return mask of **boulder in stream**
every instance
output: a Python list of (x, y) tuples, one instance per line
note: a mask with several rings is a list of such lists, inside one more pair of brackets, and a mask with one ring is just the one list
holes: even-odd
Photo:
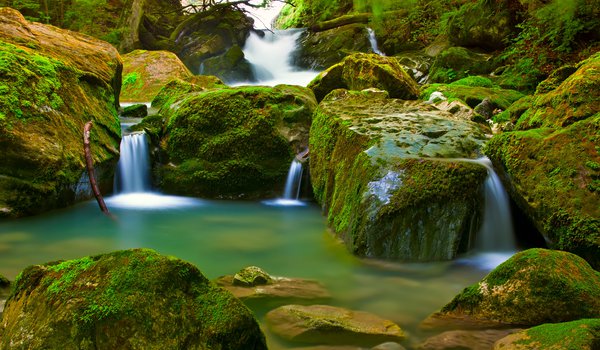
[(294, 155), (306, 149), (312, 113), (316, 106), (314, 95), (309, 89), (297, 86), (280, 85), (275, 87), (244, 87), (209, 90), (182, 96), (182, 100), (174, 102), (169, 109), (170, 116), (165, 127), (165, 134), (160, 144), (169, 161), (159, 167), (159, 187), (166, 192), (212, 198), (273, 198), (281, 193), (289, 167)]
[(122, 102), (149, 102), (153, 100), (156, 95), (165, 84), (176, 78), (183, 79), (189, 78), (193, 75), (174, 53), (166, 51), (156, 51), (136, 50), (122, 56), (124, 65), (123, 68), (123, 77), (122, 88), (120, 98)]
[[(582, 256), (596, 269), (600, 268), (600, 151), (598, 147), (600, 131), (600, 52), (579, 63), (576, 70), (559, 84), (553, 80), (532, 97), (524, 100), (515, 116), (516, 122), (515, 130), (494, 136), (486, 147), (485, 152), (497, 167), (509, 193), (516, 203), (545, 238), (550, 248), (565, 250)], [(549, 88), (558, 85), (554, 90)]]
[(391, 321), (383, 319), (373, 314), (360, 311), (354, 311), (326, 305), (301, 306), (297, 305), (286, 305), (270, 311), (266, 316), (267, 324), (272, 332), (287, 340), (299, 343), (374, 346), (383, 342), (396, 342), (401, 341), (405, 338), (405, 334), (400, 327)]
[(361, 90), (371, 88), (381, 89), (387, 91), (390, 97), (409, 100), (416, 99), (419, 93), (417, 84), (414, 80), (403, 68), (395, 58), (391, 57), (380, 56), (375, 54), (366, 54), (356, 53), (345, 58), (339, 63), (330, 67), (326, 70), (318, 75), (308, 86), (315, 94), (316, 98), (320, 101), (330, 92), (337, 89)]
[(34, 22), (27, 22), (20, 13), (10, 8), (0, 8), (0, 153), (2, 157), (0, 164), (0, 217), (19, 217), (69, 205), (76, 201), (91, 198), (92, 194), (87, 178), (83, 148), (83, 128), (85, 123), (91, 120), (94, 126), (91, 131), (92, 155), (96, 169), (97, 182), (104, 193), (112, 190), (114, 169), (118, 160), (121, 129), (117, 115), (118, 99), (121, 81), (122, 62), (115, 48), (107, 43), (85, 35)]
[(424, 102), (389, 99), (384, 91), (349, 91), (340, 89), (332, 92), (321, 102), (313, 117), (310, 138), (310, 172), (315, 197), (326, 213), (329, 226), (344, 240), (350, 251), (361, 256), (417, 261), (448, 260), (454, 258), (459, 252), (467, 250), (479, 226), (483, 182), (487, 173), (485, 167), (460, 159), (477, 157), (477, 151), (487, 139), (485, 126), (466, 120)]
[(119, 348), (138, 349), (228, 349), (251, 350), (266, 349), (265, 339), (252, 312), (231, 294), (207, 280), (195, 266), (173, 257), (168, 257), (146, 249), (133, 249), (73, 260), (53, 262), (28, 267), (18, 276), (12, 293), (8, 299), (0, 327), (0, 348), (15, 347), (33, 349), (65, 349), (74, 348), (115, 349)]
[(504, 327), (509, 326), (533, 326), (545, 323), (563, 322), (585, 318), (600, 318), (600, 272), (596, 271), (584, 260), (576, 255), (566, 252), (535, 248), (518, 253), (492, 271), (481, 281), (466, 288), (440, 311), (424, 322), (428, 326), (448, 326), (456, 320), (460, 321), (459, 328), (464, 326), (462, 319), (473, 320), (473, 325)]

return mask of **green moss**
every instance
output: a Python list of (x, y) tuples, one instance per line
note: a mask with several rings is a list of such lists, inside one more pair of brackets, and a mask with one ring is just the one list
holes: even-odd
[(136, 86), (140, 87), (142, 86), (141, 75), (139, 72), (131, 72), (123, 77), (122, 83), (122, 87), (125, 88), (130, 88)]
[(488, 79), (477, 77), (468, 77), (449, 84), (431, 84), (423, 86), (420, 95), (423, 100), (428, 100), (431, 94), (435, 91), (441, 91), (448, 99), (460, 99), (472, 108), (476, 106), (485, 99), (489, 99), (493, 106), (504, 110), (508, 108), (515, 102), (522, 98), (524, 95), (518, 91), (499, 88), (493, 85), (489, 87), (479, 85), (477, 84), (488, 85), (489, 81)]
[(492, 64), (480, 55), (474, 53), (463, 47), (450, 47), (437, 55), (429, 71), (429, 81), (435, 83), (448, 83), (473, 75), (489, 73), (492, 68)]
[(583, 319), (575, 321), (553, 324), (546, 324), (531, 328), (523, 332), (525, 338), (515, 342), (515, 344), (528, 348), (559, 349), (570, 349), (568, 350), (587, 349), (591, 350), (595, 349), (600, 338), (600, 319)]

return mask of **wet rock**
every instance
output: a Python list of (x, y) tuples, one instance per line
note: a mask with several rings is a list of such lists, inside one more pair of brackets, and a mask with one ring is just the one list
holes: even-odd
[(493, 113), (495, 108), (494, 107), (490, 100), (491, 99), (485, 98), (482, 102), (475, 106), (474, 111), (480, 115), (487, 120), (492, 118), (494, 114)]
[(310, 171), (315, 197), (326, 213), (329, 225), (345, 242), (349, 250), (355, 254), (362, 256), (418, 261), (447, 260), (468, 247), (472, 236), (479, 230), (478, 219), (481, 196), (480, 188), (487, 174), (484, 166), (455, 160), (451, 158), (476, 158), (478, 150), (486, 140), (486, 126), (474, 123), (424, 102), (389, 99), (379, 93), (335, 90), (324, 99), (313, 116), (310, 138)]
[(514, 131), (493, 136), (485, 151), (500, 171), (499, 174), (512, 198), (544, 237), (551, 248), (569, 251), (584, 257), (595, 269), (600, 268), (600, 154), (597, 148), (597, 139), (600, 129), (600, 54), (596, 54), (579, 64), (577, 71), (561, 82), (557, 88), (546, 93), (539, 93), (519, 103), (518, 107), (509, 109), (510, 120), (517, 119)]
[(453, 350), (457, 349), (472, 350), (489, 350), (493, 345), (495, 341), (517, 331), (514, 329), (507, 329), (505, 330), (472, 330), (468, 331), (464, 330), (448, 331), (432, 337), (428, 339), (417, 347), (418, 350)]
[(147, 116), (148, 114), (148, 109), (146, 104), (136, 104), (124, 108), (120, 114), (121, 117), (130, 118), (143, 118)]
[(273, 282), (271, 276), (263, 270), (258, 267), (254, 266), (250, 266), (243, 269), (234, 275), (233, 280), (233, 286), (244, 286), (248, 287), (269, 284)]
[(362, 90), (370, 88), (374, 88), (384, 90), (388, 92), (390, 97), (409, 100), (418, 98), (418, 88), (416, 83), (401, 66), (395, 58), (376, 55), (377, 54), (354, 54), (347, 57), (340, 63), (330, 67), (319, 75), (307, 86), (312, 89), (319, 101), (323, 99), (328, 93), (336, 89)]
[(311, 343), (320, 344), (373, 346), (384, 341), (402, 341), (405, 337), (404, 332), (394, 323), (372, 314), (360, 311), (355, 311), (324, 305), (301, 306), (297, 305), (286, 305), (278, 308), (267, 313), (266, 320), (269, 327), (275, 334), (290, 341), (302, 343)]
[(167, 51), (156, 51), (136, 50), (122, 56), (124, 64), (122, 89), (120, 97), (122, 102), (150, 102), (165, 84), (174, 79), (185, 79), (191, 77), (192, 74), (175, 54)]
[(51, 348), (76, 348), (83, 346), (100, 349), (128, 348), (132, 349), (165, 348), (183, 348), (194, 349), (215, 348), (240, 349), (266, 349), (265, 339), (254, 316), (241, 302), (228, 292), (208, 281), (196, 267), (179, 259), (163, 256), (151, 250), (135, 249), (72, 260), (28, 267), (15, 282), (15, 288), (7, 302), (0, 328), (0, 343), (1, 347), (15, 346), (32, 349)]
[(493, 350), (516, 350), (539, 349), (565, 349), (594, 350), (598, 348), (598, 344), (600, 340), (600, 319), (585, 319), (570, 322), (553, 324), (546, 324), (531, 328), (505, 337), (497, 341), (493, 346)]
[[(180, 92), (181, 100), (173, 102), (168, 108), (163, 104), (161, 111), (169, 109), (169, 115), (164, 134), (160, 144), (167, 158), (159, 167), (160, 182), (159, 187), (166, 192), (212, 198), (272, 198), (281, 192), (289, 167), (294, 155), (306, 149), (311, 115), (317, 104), (310, 89), (294, 86), (280, 85), (276, 87), (246, 87), (215, 89), (188, 94)], [(166, 97), (169, 101), (177, 99)]]
[(564, 322), (582, 318), (600, 318), (600, 272), (594, 271), (586, 261), (574, 254), (538, 248), (528, 250), (518, 253), (492, 271), (481, 281), (465, 289), (440, 311), (429, 318), (447, 320), (463, 317), (485, 326), (495, 323), (497, 327), (508, 326), (531, 326), (546, 323)]
[(33, 22), (26, 21), (20, 13), (9, 8), (0, 8), (0, 133), (0, 217), (16, 217), (35, 214), (48, 210), (69, 205), (77, 201), (91, 198), (92, 194), (86, 174), (82, 142), (84, 124), (91, 120), (94, 124), (91, 134), (93, 142), (92, 149), (97, 181), (103, 193), (112, 191), (114, 169), (118, 159), (120, 135), (121, 131), (117, 115), (118, 101), (121, 79), (122, 62), (115, 48), (107, 43), (88, 36)]
[(254, 81), (255, 77), (250, 62), (246, 60), (240, 46), (234, 45), (221, 55), (209, 58), (203, 61), (200, 74), (216, 76), (228, 83), (244, 81)]

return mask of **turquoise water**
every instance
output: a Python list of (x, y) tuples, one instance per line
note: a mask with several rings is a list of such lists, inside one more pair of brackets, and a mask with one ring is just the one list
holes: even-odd
[[(405, 264), (383, 261), (358, 259), (347, 252), (344, 246), (329, 233), (319, 208), (311, 204), (303, 206), (272, 206), (257, 202), (212, 201), (178, 197), (156, 196), (152, 198), (141, 198), (134, 206), (146, 205), (148, 209), (135, 209), (127, 207), (131, 200), (123, 200), (119, 197), (107, 198), (107, 203), (116, 218), (112, 219), (101, 214), (95, 202), (86, 202), (67, 209), (56, 211), (39, 216), (0, 223), (0, 273), (12, 280), (25, 266), (61, 259), (70, 259), (122, 249), (139, 247), (152, 248), (161, 253), (175, 256), (193, 263), (211, 280), (225, 274), (233, 274), (245, 266), (258, 265), (273, 275), (316, 279), (326, 286), (333, 296), (330, 304), (374, 313), (394, 321), (411, 334), (406, 346), (419, 342), (426, 335), (418, 330), (418, 324), (428, 315), (443, 306), (465, 287), (483, 277), (488, 272), (469, 264), (454, 262), (422, 264)], [(268, 335), (270, 349), (284, 349), (290, 346)], [(260, 321), (267, 310), (255, 310)]]

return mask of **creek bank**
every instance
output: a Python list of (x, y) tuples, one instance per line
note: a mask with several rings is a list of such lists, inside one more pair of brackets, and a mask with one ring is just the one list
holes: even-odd
[(468, 249), (479, 226), (483, 182), (487, 173), (485, 168), (477, 164), (454, 160), (458, 158), (478, 158), (477, 152), (486, 140), (486, 127), (438, 109), (424, 102), (389, 99), (385, 91), (348, 91), (339, 89), (332, 92), (321, 102), (313, 117), (310, 138), (310, 173), (315, 197), (325, 212), (329, 226), (344, 240), (349, 250), (359, 256), (397, 259), (411, 261), (449, 260)]
[(86, 172), (82, 138), (84, 124), (91, 120), (95, 124), (91, 132), (93, 161), (96, 168), (97, 180), (104, 194), (112, 190), (113, 176), (119, 153), (120, 128), (117, 112), (121, 78), (122, 62), (116, 50), (110, 44), (85, 35), (25, 20), (20, 13), (9, 8), (0, 8), (0, 92), (0, 152), (3, 158), (0, 167), (0, 217), (16, 217), (35, 214), (56, 208), (68, 206), (78, 201), (91, 198), (92, 194)]
[(265, 339), (251, 311), (232, 295), (206, 279), (196, 267), (177, 258), (164, 256), (146, 248), (120, 251), (74, 260), (52, 262), (28, 267), (18, 276), (13, 290), (6, 304), (0, 328), (0, 344), (4, 348), (17, 346), (25, 348), (77, 348), (81, 347), (111, 349), (127, 347), (132, 349), (171, 348), (203, 349), (208, 348), (247, 349), (266, 349)]

